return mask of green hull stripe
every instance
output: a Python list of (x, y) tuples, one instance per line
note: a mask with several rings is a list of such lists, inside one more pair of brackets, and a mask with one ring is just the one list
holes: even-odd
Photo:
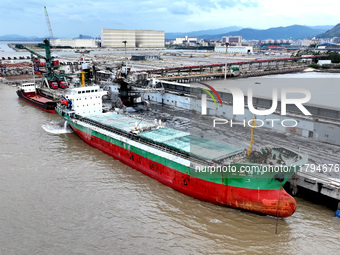
[[(107, 136), (103, 134), (83, 126), (75, 123), (68, 119), (68, 122), (77, 129), (90, 135), (111, 143), (151, 160), (185, 174), (192, 176), (192, 178), (199, 178), (211, 182), (241, 188), (265, 190), (277, 190), (282, 189), (283, 184), (293, 175), (293, 171), (299, 168), (290, 167), (285, 174), (284, 182), (280, 183), (273, 177), (278, 173), (265, 171), (259, 174), (250, 177), (246, 172), (242, 175), (238, 175), (228, 172), (217, 172), (213, 173), (207, 172), (199, 172), (183, 165), (149, 152)], [(235, 168), (238, 172), (241, 166), (245, 166), (245, 164), (234, 164)]]

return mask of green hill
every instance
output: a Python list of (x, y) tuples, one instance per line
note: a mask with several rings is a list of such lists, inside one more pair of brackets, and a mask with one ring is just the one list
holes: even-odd
[(340, 23), (336, 25), (336, 26), (329, 30), (324, 33), (317, 36), (319, 38), (325, 38), (340, 37)]

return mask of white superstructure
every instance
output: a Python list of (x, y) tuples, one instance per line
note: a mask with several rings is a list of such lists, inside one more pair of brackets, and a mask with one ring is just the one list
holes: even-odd
[(35, 83), (24, 83), (18, 88), (21, 89), (22, 89), (24, 93), (35, 92), (36, 90)]
[(68, 108), (72, 110), (77, 114), (84, 116), (92, 115), (102, 113), (102, 97), (107, 94), (107, 91), (103, 91), (99, 86), (90, 86), (86, 87), (81, 87), (77, 88), (69, 89), (65, 97), (69, 102)]

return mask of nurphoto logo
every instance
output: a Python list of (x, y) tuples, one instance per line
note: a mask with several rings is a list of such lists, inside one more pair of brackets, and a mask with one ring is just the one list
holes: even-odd
[[(311, 99), (311, 94), (309, 90), (302, 88), (285, 87), (280, 89), (280, 100), (281, 98), (280, 116), (287, 116), (287, 105), (294, 105), (306, 116), (310, 116), (311, 114), (304, 105), (306, 103)], [(251, 127), (261, 127), (265, 125), (265, 122), (273, 127), (275, 122), (279, 122), (284, 127), (295, 127), (298, 125), (298, 121), (291, 119), (283, 119), (283, 120), (271, 118), (262, 120), (258, 118), (256, 126), (253, 124), (252, 120), (246, 121), (236, 122), (231, 119), (214, 118), (214, 126), (229, 123), (231, 127), (237, 124), (245, 126), (247, 124)], [(268, 109), (255, 109), (253, 101), (253, 89), (248, 87), (247, 94), (247, 103), (249, 111), (256, 116), (263, 116), (272, 114), (278, 109), (278, 88), (272, 88), (271, 107)], [(245, 96), (242, 90), (237, 87), (228, 86), (227, 88), (232, 95), (233, 99), (232, 107), (233, 109), (233, 115), (245, 115)], [(212, 98), (216, 106), (218, 106), (212, 93), (205, 89), (201, 88), (206, 94), (202, 92), (201, 101), (201, 115), (207, 115), (207, 93)], [(209, 88), (216, 95), (220, 102), (221, 107), (223, 106), (221, 99), (216, 90), (209, 85), (201, 83)], [(297, 98), (289, 97), (288, 94), (297, 94), (302, 95)]]
[[(311, 94), (309, 90), (302, 88), (281, 88), (281, 115), (286, 115), (287, 104), (295, 105), (304, 115), (311, 115), (311, 113), (305, 108), (303, 104), (308, 102), (311, 98)], [(248, 88), (247, 101), (249, 109), (253, 114), (258, 115), (268, 115), (273, 113), (276, 111), (278, 103), (278, 89), (273, 87), (272, 96), (272, 105), (270, 109), (260, 110), (254, 108), (253, 101), (253, 93), (252, 88)], [(233, 97), (233, 115), (244, 115), (244, 107), (245, 109), (244, 100), (244, 95), (243, 91), (239, 88), (235, 87), (228, 87)], [(206, 115), (207, 103), (206, 94), (202, 94), (202, 115)], [(287, 98), (287, 94), (294, 93), (304, 94), (304, 98)], [(213, 96), (210, 92), (206, 90), (201, 88), (201, 89), (209, 94), (217, 106), (216, 101)], [(218, 97), (222, 107), (222, 102), (216, 90), (209, 86)]]

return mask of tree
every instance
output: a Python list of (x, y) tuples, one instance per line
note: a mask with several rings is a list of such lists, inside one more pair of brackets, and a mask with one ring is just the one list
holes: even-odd
[(337, 52), (328, 50), (326, 54), (330, 55), (326, 58), (329, 59), (330, 59), (332, 63), (340, 63), (340, 54)]

